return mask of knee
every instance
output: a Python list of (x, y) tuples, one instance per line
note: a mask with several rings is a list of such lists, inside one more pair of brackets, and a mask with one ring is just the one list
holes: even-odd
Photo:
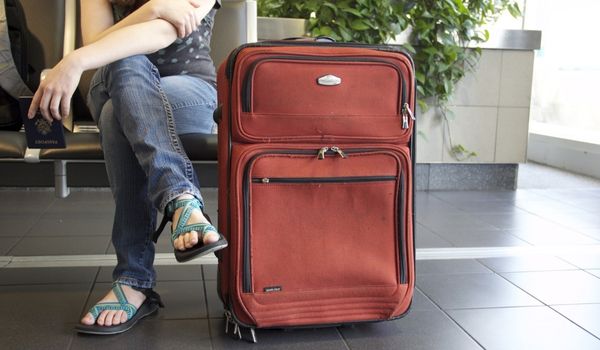
[(149, 72), (157, 72), (156, 68), (145, 55), (135, 55), (110, 63), (103, 68), (104, 81), (109, 83), (117, 79), (125, 81), (129, 81), (137, 76), (143, 77), (147, 77)]
[(104, 103), (98, 116), (97, 124), (101, 134), (104, 135), (109, 135), (114, 133), (116, 125), (116, 121), (114, 117), (112, 99), (109, 99)]

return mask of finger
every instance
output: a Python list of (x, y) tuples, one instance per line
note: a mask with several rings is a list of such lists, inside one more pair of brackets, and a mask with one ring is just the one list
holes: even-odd
[(53, 118), (57, 120), (61, 120), (60, 109), (61, 96), (56, 95), (55, 94), (50, 102), (49, 108), (50, 112), (50, 113)]
[(61, 114), (63, 118), (67, 118), (70, 112), (70, 100), (67, 96), (63, 96), (63, 97), (60, 102), (60, 104)]
[(47, 89), (44, 89), (43, 95), (42, 95), (40, 100), (39, 107), (38, 107), (40, 112), (46, 121), (47, 120), (48, 122), (52, 122), (52, 117), (49, 111), (49, 107), (52, 95), (52, 91), (48, 91)]
[(36, 114), (39, 107), (40, 100), (41, 98), (41, 94), (42, 94), (40, 89), (38, 89), (34, 95), (31, 102), (27, 115), (29, 119), (32, 119)]

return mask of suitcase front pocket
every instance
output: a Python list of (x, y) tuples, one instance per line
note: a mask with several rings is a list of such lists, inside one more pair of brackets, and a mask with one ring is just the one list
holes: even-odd
[[(384, 152), (367, 152), (357, 156), (347, 151), (349, 155), (346, 160), (329, 152), (323, 158), (325, 162), (317, 161), (312, 151), (310, 155), (297, 154), (267, 154), (259, 156), (248, 169), (245, 181), (244, 200), (244, 238), (242, 282), (242, 291), (246, 293), (294, 293), (333, 289), (380, 287), (395, 286), (405, 278), (403, 267), (403, 224), (402, 216), (404, 180), (400, 166), (395, 158)], [(360, 171), (366, 163), (383, 164), (383, 169)], [(294, 166), (299, 169), (294, 176), (290, 175)], [(313, 169), (306, 167), (312, 163)], [(274, 176), (266, 176), (270, 171)]]
[(264, 57), (253, 62), (239, 81), (241, 107), (235, 125), (235, 137), (243, 141), (262, 142), (267, 139), (271, 142), (302, 142), (326, 140), (334, 141), (369, 140), (377, 142), (405, 142), (411, 134), (412, 115), (409, 104), (409, 89), (402, 68), (395, 62), (376, 57), (286, 55)]

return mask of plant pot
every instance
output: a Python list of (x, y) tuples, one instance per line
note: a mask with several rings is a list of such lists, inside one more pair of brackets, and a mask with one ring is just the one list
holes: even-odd
[(258, 40), (276, 40), (288, 38), (307, 36), (307, 20), (303, 19), (291, 18), (267, 17), (257, 17), (257, 32)]

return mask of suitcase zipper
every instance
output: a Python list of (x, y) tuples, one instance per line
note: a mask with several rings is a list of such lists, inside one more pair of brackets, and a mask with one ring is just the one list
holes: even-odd
[(263, 47), (265, 48), (279, 46), (287, 46), (328, 47), (336, 47), (355, 48), (370, 49), (378, 51), (401, 53), (409, 59), (411, 66), (414, 71), (414, 61), (408, 52), (402, 47), (398, 45), (379, 45), (356, 43), (337, 43), (315, 42), (287, 41), (269, 41), (265, 42), (243, 44), (232, 51), (228, 58), (226, 69), (227, 78), (231, 81), (236, 60), (238, 55), (243, 49), (255, 47)]
[[(243, 247), (242, 290), (245, 293), (252, 293), (252, 277), (250, 256), (250, 252), (249, 205), (249, 191), (250, 183), (319, 183), (368, 182), (397, 180), (397, 176), (376, 176), (354, 177), (318, 178), (250, 178), (249, 173), (251, 166), (256, 159), (266, 154), (315, 154), (315, 151), (305, 150), (274, 150), (266, 152), (262, 152), (253, 156), (247, 163), (245, 167), (243, 182), (243, 209), (244, 213), (243, 226)], [(403, 214), (404, 208), (404, 175), (401, 171), (400, 178), (398, 229), (398, 235), (400, 274), (400, 284), (406, 284), (406, 276), (405, 249), (404, 236), (405, 232), (404, 227), (405, 223)], [(323, 147), (317, 151), (318, 159), (323, 159), (328, 151), (345, 159), (346, 154), (378, 151), (378, 149), (354, 149), (343, 151), (335, 146), (330, 147)]]
[[(405, 80), (400, 69), (396, 66), (382, 59), (339, 56), (333, 57), (305, 55), (283, 55), (279, 56), (274, 56), (257, 60), (253, 62), (246, 75), (244, 78), (242, 94), (242, 112), (251, 112), (252, 108), (252, 103), (251, 99), (252, 93), (252, 84), (255, 71), (257, 66), (261, 63), (268, 61), (289, 60), (304, 61), (348, 62), (364, 62), (379, 63), (391, 67), (397, 71), (401, 82), (401, 101), (400, 106), (402, 113), (404, 110), (404, 106), (407, 105), (407, 93)], [(406, 129), (409, 127), (403, 124), (403, 128)]]
[(362, 183), (373, 182), (392, 181), (398, 178), (395, 176), (369, 176), (365, 177), (328, 177), (303, 178), (297, 177), (299, 178), (267, 178), (269, 177), (261, 178), (253, 178), (251, 183), (263, 183), (261, 184), (280, 183), (290, 184), (297, 183)]

